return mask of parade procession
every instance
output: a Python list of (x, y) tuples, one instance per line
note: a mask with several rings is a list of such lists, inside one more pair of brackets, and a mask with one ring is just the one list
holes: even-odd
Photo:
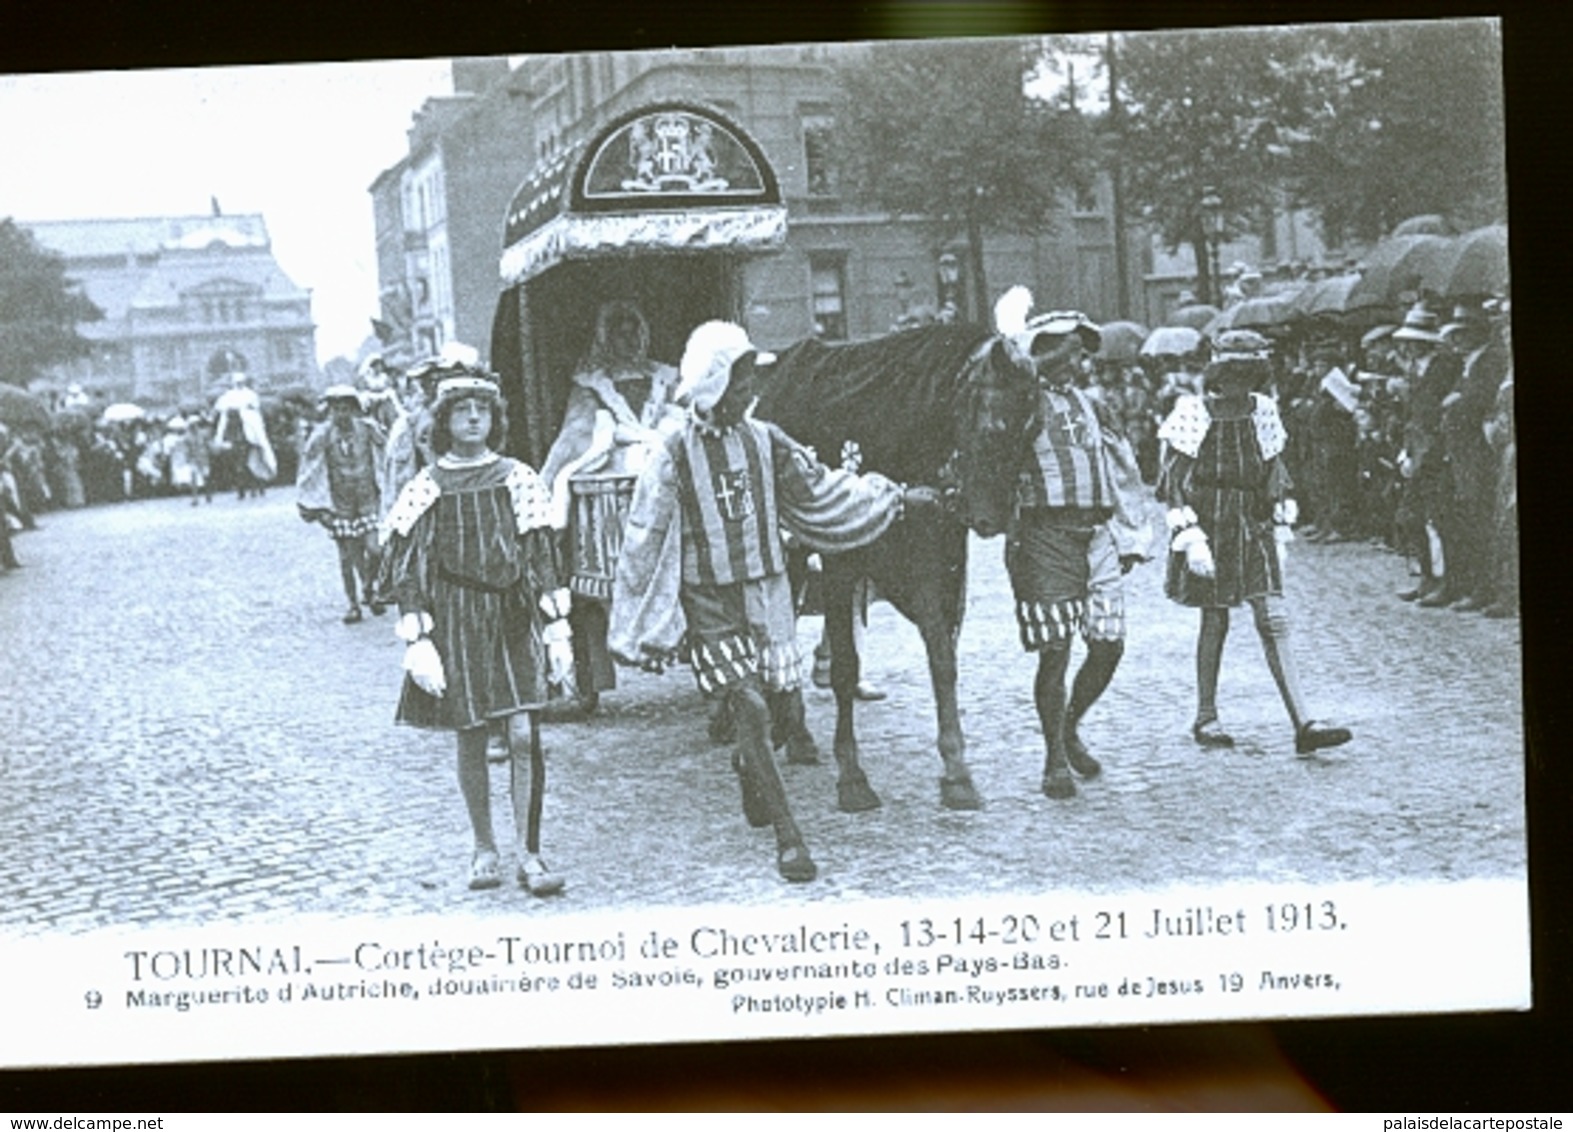
[[(0, 437), (0, 623), (11, 687), (1, 707), (0, 932), (27, 935), (355, 914), (547, 917), (651, 907), (932, 899), (1050, 890), (1523, 877), (1526, 866), (1512, 320), (1499, 38), (1490, 20), (1438, 23), (445, 59), (436, 93), (391, 107), (398, 144), (347, 178), (356, 220), (292, 237), (283, 204), (182, 182), (195, 207), (88, 202), (68, 216), (0, 192), (0, 252), (75, 301), (57, 354), (25, 353), (16, 287), (1, 282)], [(376, 272), (339, 341), (303, 245)]]

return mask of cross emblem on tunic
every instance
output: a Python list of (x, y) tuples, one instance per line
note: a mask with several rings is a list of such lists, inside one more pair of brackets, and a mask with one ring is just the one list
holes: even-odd
[(1085, 423), (1081, 416), (1072, 409), (1068, 407), (1057, 410), (1060, 423), (1060, 427), (1069, 444), (1076, 446), (1082, 446), (1085, 442)]
[(751, 491), (745, 470), (727, 470), (716, 473), (714, 485), (715, 498), (722, 517), (728, 521), (738, 521), (753, 513)]

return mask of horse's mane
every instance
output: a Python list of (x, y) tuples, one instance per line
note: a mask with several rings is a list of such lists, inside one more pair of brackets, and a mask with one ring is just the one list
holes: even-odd
[(778, 352), (778, 362), (762, 371), (758, 417), (778, 423), (793, 438), (814, 448), (822, 461), (833, 466), (840, 464), (844, 447), (850, 440), (860, 449), (863, 467), (905, 482), (930, 481), (955, 444), (956, 395), (969, 357), (991, 334), (975, 325), (953, 324), (909, 329), (857, 344), (828, 345), (812, 338)]

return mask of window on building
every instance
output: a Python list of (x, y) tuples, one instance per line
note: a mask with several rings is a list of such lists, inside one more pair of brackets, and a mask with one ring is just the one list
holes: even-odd
[(834, 119), (827, 113), (804, 113), (801, 120), (804, 149), (804, 164), (808, 193), (812, 196), (832, 195), (835, 190), (835, 177), (833, 161), (832, 138)]
[(845, 300), (845, 257), (839, 255), (818, 255), (810, 257), (812, 304), (816, 336), (831, 340), (845, 340), (848, 336)]

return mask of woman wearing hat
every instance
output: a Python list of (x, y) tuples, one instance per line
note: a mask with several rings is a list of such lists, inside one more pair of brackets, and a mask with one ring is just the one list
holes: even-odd
[(432, 410), (432, 444), (438, 458), (407, 483), (383, 525), (387, 543), (379, 589), (396, 599), (401, 615), (395, 632), (406, 643), (405, 680), (395, 719), (401, 724), (457, 733), (457, 776), (472, 827), (473, 849), (468, 884), (474, 890), (500, 885), (500, 860), (492, 823), (487, 752), (489, 723), (506, 719), (511, 802), (519, 855), (516, 873), (519, 884), (537, 897), (559, 893), (564, 883), (540, 858), (540, 823), (545, 771), (535, 713), (547, 703), (550, 685), (566, 683), (571, 666), (567, 590), (560, 585), (553, 546), (546, 488), (532, 468), (496, 452), (507, 432), (505, 406), (495, 381), (478, 371), (442, 380)]
[[(828, 469), (777, 426), (752, 418), (757, 368), (775, 360), (755, 348), (741, 325), (713, 320), (693, 331), (680, 364), (679, 400), (689, 406), (688, 421), (659, 446), (637, 481), (614, 587), (609, 638), (613, 653), (625, 661), (656, 668), (674, 655), (685, 632), (699, 689), (724, 701), (737, 727), (734, 766), (740, 778), (743, 812), (750, 825), (775, 829), (777, 871), (787, 881), (812, 881), (818, 871), (793, 817), (772, 754), (771, 725), (775, 712), (794, 711), (801, 726), (800, 667), (793, 603), (781, 533), (783, 523), (813, 551), (849, 550), (872, 542), (885, 532), (908, 504), (937, 505), (938, 495), (926, 488), (903, 489), (880, 475)], [(671, 616), (674, 593), (681, 604), (682, 620)]]
[(303, 446), (297, 482), (297, 504), (302, 520), (321, 523), (337, 545), (342, 584), (349, 604), (342, 621), (349, 625), (363, 620), (360, 601), (363, 596), (374, 614), (382, 614), (384, 605), (374, 598), (373, 587), (377, 563), (377, 526), (379, 521), (385, 437), (381, 426), (362, 415), (362, 401), (354, 387), (340, 384), (327, 387), (322, 398), (330, 416), (313, 430)]
[(1201, 610), (1196, 657), (1197, 708), (1192, 737), (1205, 747), (1232, 747), (1235, 739), (1220, 725), (1216, 700), (1222, 653), (1232, 609), (1249, 603), (1268, 664), (1293, 725), (1296, 752), (1303, 755), (1350, 741), (1350, 731), (1314, 720), (1306, 707), (1289, 642), (1289, 620), (1283, 607), (1279, 531), (1286, 537), (1296, 511), (1282, 457), (1287, 437), (1273, 399), (1257, 391), (1270, 375), (1270, 343), (1254, 331), (1240, 330), (1221, 334), (1205, 374), (1205, 394), (1182, 398), (1159, 431), (1169, 448), (1157, 491), (1166, 505), (1171, 541), (1165, 592), (1174, 602)]

